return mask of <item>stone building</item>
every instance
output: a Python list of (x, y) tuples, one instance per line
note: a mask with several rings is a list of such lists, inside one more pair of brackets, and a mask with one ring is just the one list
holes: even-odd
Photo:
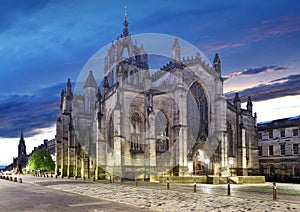
[(217, 53), (212, 66), (206, 63), (199, 53), (187, 59), (181, 58), (181, 48), (178, 39), (174, 39), (172, 46), (172, 57), (166, 65), (154, 73), (149, 70), (148, 55), (143, 46), (133, 41), (128, 31), (128, 22), (125, 16), (123, 33), (114, 41), (108, 49), (103, 68), (105, 75), (102, 82), (97, 83), (91, 70), (83, 87), (83, 94), (73, 94), (70, 79), (61, 94), (60, 114), (57, 122), (56, 169), (57, 173), (63, 176), (93, 177), (98, 178), (106, 173), (127, 178), (136, 178), (151, 179), (158, 175), (170, 174), (179, 176), (204, 175), (227, 175), (231, 173), (244, 176), (258, 174), (256, 115), (252, 114), (252, 103), (249, 97), (246, 111), (241, 108), (241, 102), (237, 93), (233, 103), (226, 101), (223, 92), (223, 81), (221, 75), (221, 62)]
[(23, 130), (21, 133), (21, 134), (18, 147), (18, 157), (14, 158), (13, 159), (13, 165), (14, 173), (22, 173), (22, 169), (26, 167), (28, 161), (28, 157), (26, 153), (26, 147), (24, 138), (23, 134)]
[(300, 139), (299, 131), (300, 125), (300, 115), (295, 117), (286, 118), (260, 123), (258, 125), (258, 131), (259, 139), (258, 143), (259, 147), (259, 155), (260, 173), (266, 176), (266, 179), (270, 181), (283, 181), (281, 182), (290, 181), (299, 182), (300, 170), (300, 153), (299, 155)]

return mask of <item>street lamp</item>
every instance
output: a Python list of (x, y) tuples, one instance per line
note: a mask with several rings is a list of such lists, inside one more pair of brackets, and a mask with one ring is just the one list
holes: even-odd
[(206, 176), (208, 176), (208, 164), (210, 163), (210, 159), (206, 158), (208, 159), (205, 159), (206, 169)]
[(235, 160), (231, 159), (230, 158), (229, 163), (231, 166), (231, 175), (232, 177), (232, 172), (234, 161)]

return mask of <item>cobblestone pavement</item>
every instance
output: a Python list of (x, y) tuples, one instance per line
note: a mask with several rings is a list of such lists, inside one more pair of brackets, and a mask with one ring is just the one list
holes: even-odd
[(34, 183), (56, 189), (78, 194), (95, 197), (102, 199), (128, 204), (160, 211), (251, 211), (300, 211), (300, 184), (277, 184), (278, 200), (274, 201), (272, 194), (272, 183), (249, 185), (231, 185), (231, 196), (227, 196), (227, 185), (216, 185), (198, 184), (196, 194), (193, 190), (193, 184), (170, 184), (170, 190), (167, 190), (166, 185), (158, 183), (152, 183), (138, 182), (137, 188), (135, 182), (111, 183), (111, 184), (106, 181), (99, 181), (93, 182), (89, 181), (31, 177), (25, 176), (23, 181)]

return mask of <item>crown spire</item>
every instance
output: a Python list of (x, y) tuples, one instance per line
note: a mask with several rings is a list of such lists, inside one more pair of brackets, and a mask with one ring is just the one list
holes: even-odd
[(129, 35), (128, 26), (129, 24), (127, 20), (127, 5), (125, 5), (124, 8), (124, 21), (123, 26), (124, 24), (123, 33), (124, 38), (125, 37)]

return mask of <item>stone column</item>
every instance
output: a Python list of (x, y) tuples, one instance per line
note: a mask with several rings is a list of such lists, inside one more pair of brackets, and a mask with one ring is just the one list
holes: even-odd
[(184, 176), (186, 171), (188, 171), (187, 168), (188, 163), (187, 160), (188, 149), (187, 142), (188, 144), (187, 137), (187, 122), (186, 118), (187, 112), (186, 113), (187, 103), (187, 98), (186, 100), (187, 92), (182, 88), (178, 88), (177, 91), (178, 94), (175, 97), (175, 99), (178, 104), (180, 112), (179, 117), (179, 123), (181, 127), (179, 131), (178, 141), (179, 145), (178, 144), (179, 150), (179, 176)]
[(73, 134), (71, 130), (69, 130), (68, 137), (68, 150), (67, 159), (68, 157), (67, 166), (67, 176), (70, 177), (74, 176), (74, 164), (75, 160), (74, 153), (74, 143)]
[(248, 175), (247, 170), (247, 160), (246, 156), (247, 157), (246, 153), (247, 149), (246, 144), (246, 131), (243, 127), (242, 130), (242, 165), (241, 169), (242, 167), (242, 172), (243, 176), (247, 176)]
[(149, 159), (148, 163), (149, 163), (150, 180), (154, 180), (154, 178), (157, 174), (156, 169), (155, 171), (156, 165), (156, 160), (157, 160), (156, 155), (156, 151), (155, 132), (155, 116), (153, 112), (149, 115), (149, 121), (148, 124), (150, 125), (145, 127), (148, 129), (149, 129), (146, 135), (149, 148)]
[(122, 142), (123, 138), (121, 134), (121, 110), (119, 109), (115, 109), (113, 114), (114, 118), (114, 127), (115, 131), (114, 140), (114, 161), (113, 174), (117, 176), (122, 176)]

